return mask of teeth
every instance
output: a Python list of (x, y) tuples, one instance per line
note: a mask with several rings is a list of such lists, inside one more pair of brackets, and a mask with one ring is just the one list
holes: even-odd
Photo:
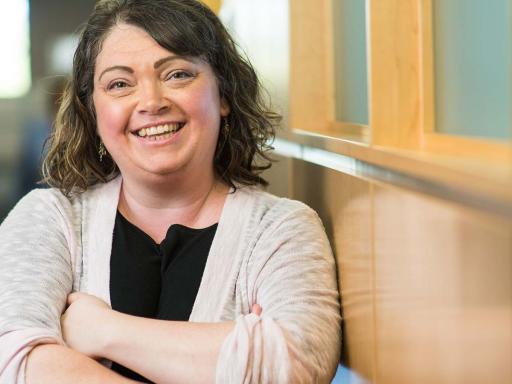
[(147, 128), (140, 129), (137, 133), (137, 135), (141, 137), (145, 137), (147, 136), (149, 137), (164, 134), (164, 132), (167, 139), (167, 134), (176, 132), (181, 128), (182, 124), (180, 123), (174, 123), (172, 124), (167, 124), (155, 126)]

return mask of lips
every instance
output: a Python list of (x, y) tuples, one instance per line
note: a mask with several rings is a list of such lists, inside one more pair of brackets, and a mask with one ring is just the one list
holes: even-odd
[(161, 124), (149, 127), (142, 128), (136, 131), (132, 132), (135, 135), (139, 137), (150, 138), (156, 138), (162, 136), (166, 136), (168, 137), (173, 134), (179, 131), (186, 123), (167, 123), (165, 124)]

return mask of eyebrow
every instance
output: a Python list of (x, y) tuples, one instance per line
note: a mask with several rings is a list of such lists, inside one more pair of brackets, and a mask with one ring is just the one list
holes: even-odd
[[(183, 56), (177, 55), (171, 55), (164, 58), (158, 60), (153, 64), (154, 69), (158, 69), (160, 67), (164, 64), (170, 61), (180, 60), (184, 60), (188, 61), (193, 62), (191, 59)], [(133, 74), (134, 70), (127, 66), (118, 65), (107, 68), (103, 71), (102, 72), (99, 77), (98, 80), (99, 81), (105, 73), (116, 70), (120, 70)]]
[(176, 55), (171, 55), (164, 58), (157, 60), (154, 64), (154, 69), (156, 69), (163, 65), (164, 64), (170, 61), (181, 60), (185, 60), (190, 62), (194, 62), (191, 59), (184, 56)]
[(103, 75), (108, 72), (116, 70), (120, 70), (133, 74), (134, 72), (134, 70), (132, 68), (125, 66), (116, 65), (108, 68), (103, 71), (102, 72), (97, 80), (100, 81)]

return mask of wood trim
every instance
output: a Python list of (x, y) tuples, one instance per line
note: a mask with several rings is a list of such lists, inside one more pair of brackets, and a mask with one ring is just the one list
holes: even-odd
[(423, 146), (425, 151), (437, 154), (456, 157), (463, 157), (469, 160), (480, 161), (486, 163), (503, 163), (512, 164), (512, 144), (504, 142), (477, 138), (472, 138), (463, 136), (459, 136), (430, 132), (424, 132)]
[(435, 101), (434, 97), (435, 93), (434, 70), (434, 52), (433, 7), (432, 0), (420, 0), (421, 2), (419, 9), (420, 31), (421, 36), (420, 41), (421, 45), (419, 53), (421, 58), (420, 63), (421, 64), (420, 77), (421, 92), (420, 99), (422, 114), (422, 124), (421, 129), (422, 133), (427, 132), (434, 132), (435, 112)]
[(332, 54), (327, 46), (329, 39), (325, 35), (333, 26), (326, 27), (325, 19), (329, 9), (328, 0), (302, 0), (300, 1), (290, 1), (290, 24), (291, 35), (290, 58), (291, 62), (290, 70), (289, 127), (319, 132), (323, 132), (329, 129), (330, 100), (326, 91), (332, 73), (329, 73), (329, 59)]
[(201, 0), (216, 13), (218, 14), (221, 8), (223, 1), (224, 0)]
[(333, 80), (335, 75), (334, 58), (332, 0), (302, 0), (290, 2), (291, 28), (291, 60), (290, 71), (289, 124), (291, 128), (389, 149), (417, 151), (422, 157), (429, 154), (450, 157), (459, 165), (465, 157), (470, 167), (480, 160), (481, 167), (512, 162), (511, 143), (441, 134), (435, 131), (435, 101), (433, 18), (433, 0), (367, 0), (367, 31), (369, 106), (369, 127), (335, 120), (335, 85)]
[(435, 154), (457, 157), (465, 157), (469, 162), (477, 160), (487, 163), (507, 163), (512, 161), (512, 143), (503, 141), (452, 135), (435, 132), (435, 72), (434, 57), (435, 53), (433, 19), (433, 0), (420, 0), (420, 17), (421, 48), (420, 52), (421, 60), (421, 96), (420, 94), (422, 116), (421, 135), (421, 150)]
[(330, 124), (330, 128), (328, 132), (329, 135), (340, 138), (344, 138), (348, 137), (357, 138), (357, 141), (364, 143), (369, 143), (371, 135), (369, 126), (351, 123), (339, 122), (335, 121)]
[(321, 149), (332, 153), (346, 156), (396, 172), (429, 182), (441, 184), (452, 190), (461, 190), (475, 194), (491, 201), (500, 202), (507, 206), (512, 213), (512, 161), (500, 161), (493, 163), (478, 161), (470, 161), (467, 157), (436, 154), (431, 152), (415, 151), (384, 147), (367, 146), (356, 140), (351, 140), (344, 137), (329, 136), (307, 131), (294, 130), (281, 133), (278, 137), (300, 144)]
[(334, 36), (334, 12), (333, 1), (339, 1), (337, 0), (325, 0), (325, 13), (324, 17), (325, 39), (326, 54), (325, 73), (326, 76), (325, 81), (325, 86), (327, 102), (327, 120), (332, 124), (332, 122), (336, 122), (336, 76), (335, 59)]
[(369, 30), (369, 59), (370, 87), (369, 104), (370, 126), (372, 130), (372, 144), (399, 148), (418, 149), (420, 145), (420, 128), (422, 117), (420, 109), (420, 78), (421, 74), (420, 53), (420, 23), (419, 0), (368, 0)]
[(333, 2), (338, 0), (302, 0), (289, 2), (291, 19), (290, 76), (289, 121), (290, 128), (347, 138), (367, 143), (370, 135), (368, 126), (345, 122), (336, 121), (336, 96), (333, 23)]

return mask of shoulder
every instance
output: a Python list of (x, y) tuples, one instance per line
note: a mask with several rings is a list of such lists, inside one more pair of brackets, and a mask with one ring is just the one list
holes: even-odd
[(107, 183), (103, 183), (92, 186), (84, 192), (78, 193), (73, 193), (69, 196), (64, 195), (58, 188), (48, 188), (34, 189), (21, 198), (8, 215), (5, 221), (24, 221), (31, 220), (42, 221), (56, 219), (61, 219), (73, 223), (79, 222), (85, 209), (89, 209), (89, 207), (95, 205), (94, 202), (103, 199), (114, 199), (115, 195), (114, 191), (118, 189), (118, 185), (119, 181), (116, 179)]
[(72, 225), (78, 211), (72, 201), (57, 189), (50, 188), (48, 189), (35, 189), (31, 191), (22, 198), (18, 202), (6, 217), (1, 226), (2, 234), (9, 233), (17, 228), (24, 228), (27, 233), (29, 228), (34, 229), (36, 228), (52, 230), (63, 229)]
[(239, 194), (240, 200), (245, 200), (250, 202), (250, 214), (261, 221), (283, 222), (296, 218), (303, 219), (310, 219), (316, 222), (320, 222), (318, 215), (312, 208), (302, 202), (284, 197), (279, 197), (254, 187), (245, 187), (236, 190), (235, 194)]
[(265, 243), (271, 244), (291, 241), (296, 244), (302, 244), (313, 239), (318, 239), (327, 243), (324, 225), (316, 212), (307, 205), (299, 201), (276, 196), (256, 188), (238, 188), (233, 197), (237, 200), (230, 205), (231, 215), (237, 215), (243, 217), (244, 227), (243, 235), (251, 245), (254, 240), (257, 244)]
[(54, 208), (57, 209), (64, 209), (69, 208), (72, 204), (71, 200), (55, 188), (50, 188), (46, 189), (35, 189), (26, 194), (16, 205), (10, 214), (19, 210), (46, 210)]

